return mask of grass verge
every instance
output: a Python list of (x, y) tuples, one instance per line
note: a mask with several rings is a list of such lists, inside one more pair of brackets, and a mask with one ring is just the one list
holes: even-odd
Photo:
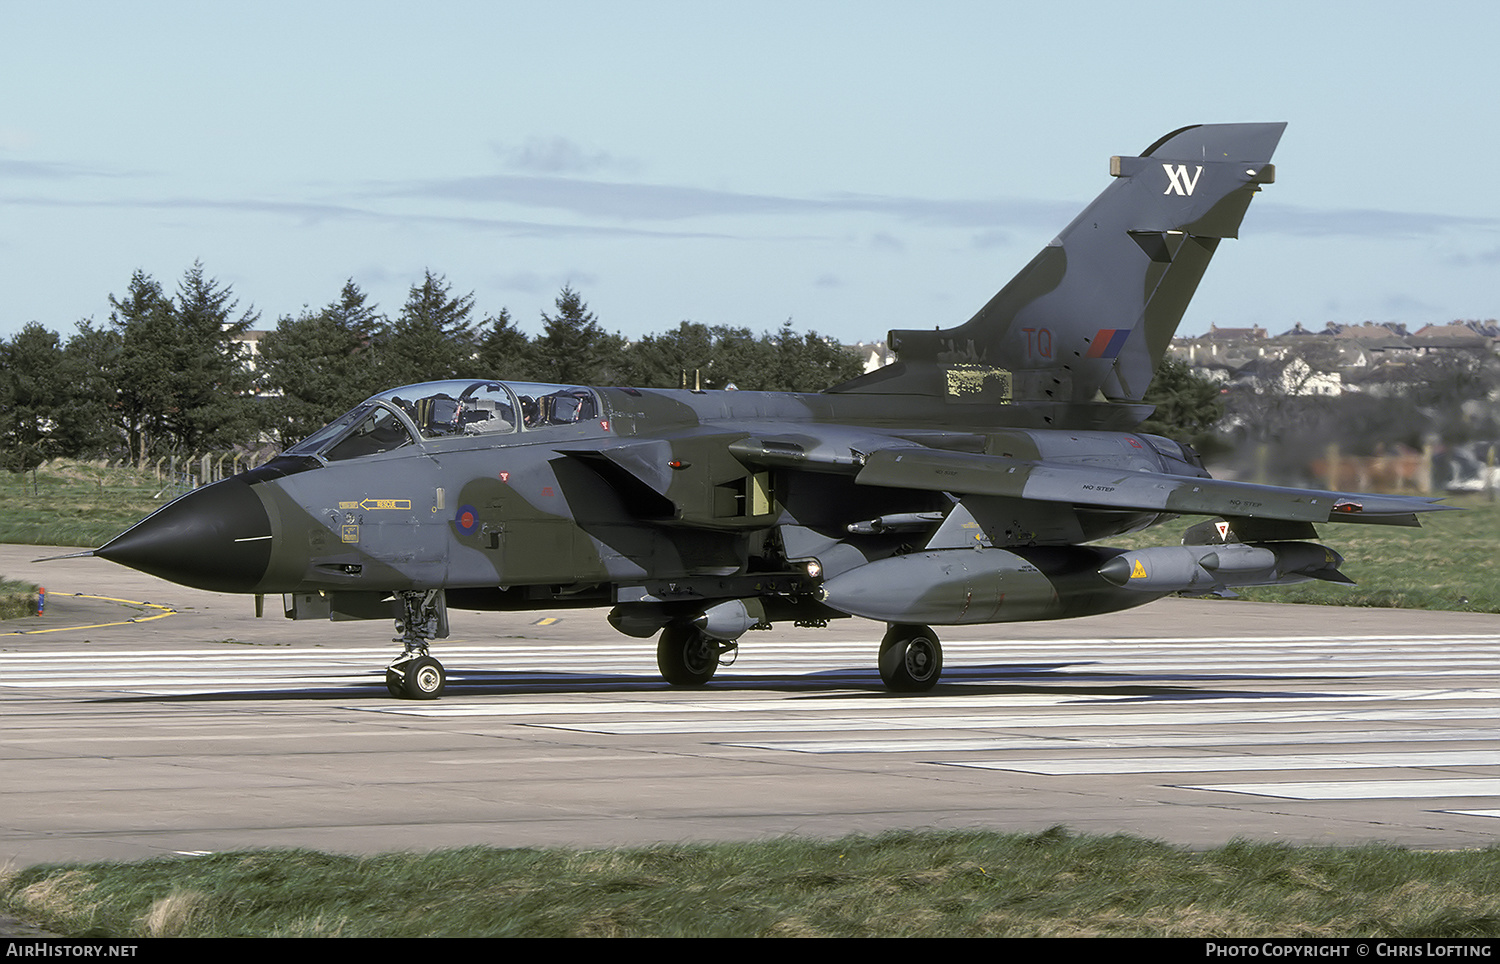
[(470, 848), (419, 855), (341, 856), (300, 850), (231, 853), (140, 862), (40, 866), (0, 876), (0, 900), (7, 909), (69, 936), (331, 936), (364, 937), (475, 936), (1253, 936), (1488, 937), (1500, 936), (1500, 848), (1466, 852), (1422, 852), (1393, 847), (1316, 848), (1242, 842), (1199, 852), (1125, 836), (1088, 837), (1057, 828), (1035, 835), (977, 832), (904, 832), (826, 842), (799, 839), (602, 851)]
[(34, 616), (36, 612), (38, 587), (29, 583), (10, 580), (0, 577), (0, 620)]
[(153, 472), (58, 459), (39, 468), (34, 479), (31, 474), (0, 473), (0, 543), (97, 547), (169, 501), (175, 495), (168, 483), (157, 479)]

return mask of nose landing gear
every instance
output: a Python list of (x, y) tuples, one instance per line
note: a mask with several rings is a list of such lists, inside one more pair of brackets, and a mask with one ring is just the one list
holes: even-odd
[(403, 653), (388, 666), (385, 679), (387, 689), (392, 697), (421, 700), (436, 699), (443, 695), (446, 685), (446, 673), (440, 662), (429, 655), (427, 641), (433, 637), (446, 638), (448, 634), (445, 600), (442, 590), (429, 590), (421, 592), (399, 592), (395, 594), (403, 609), (403, 617), (396, 621), (396, 629), (403, 634), (392, 641), (403, 643)]

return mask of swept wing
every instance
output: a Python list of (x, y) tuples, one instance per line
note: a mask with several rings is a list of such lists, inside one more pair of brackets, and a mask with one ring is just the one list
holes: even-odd
[(1409, 526), (1418, 526), (1417, 513), (1450, 509), (1431, 498), (1365, 494), (1291, 488), (1205, 478), (1014, 459), (997, 456), (904, 447), (870, 453), (855, 479), (859, 484), (1017, 498), (1036, 501), (1098, 507), (1314, 523), (1353, 522)]

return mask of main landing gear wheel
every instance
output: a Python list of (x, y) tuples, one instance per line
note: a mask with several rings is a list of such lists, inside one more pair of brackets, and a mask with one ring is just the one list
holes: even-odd
[(444, 693), (446, 682), (446, 673), (440, 662), (431, 656), (421, 655), (411, 659), (399, 659), (388, 668), (386, 675), (386, 686), (392, 697), (422, 700), (436, 699)]
[(719, 642), (692, 625), (670, 624), (662, 632), (658, 640), (657, 661), (662, 676), (670, 685), (704, 685), (713, 677), (719, 665), (720, 649)]
[(940, 641), (928, 626), (892, 624), (881, 642), (879, 656), (879, 669), (882, 680), (890, 690), (898, 692), (920, 692), (929, 690), (937, 683), (942, 671), (942, 654)]

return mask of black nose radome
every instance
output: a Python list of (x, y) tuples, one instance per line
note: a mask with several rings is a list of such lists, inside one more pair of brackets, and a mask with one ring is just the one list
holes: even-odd
[(271, 524), (260, 498), (248, 483), (233, 477), (189, 493), (168, 504), (94, 552), (97, 556), (186, 586), (219, 592), (253, 592), (265, 576), (272, 551)]

